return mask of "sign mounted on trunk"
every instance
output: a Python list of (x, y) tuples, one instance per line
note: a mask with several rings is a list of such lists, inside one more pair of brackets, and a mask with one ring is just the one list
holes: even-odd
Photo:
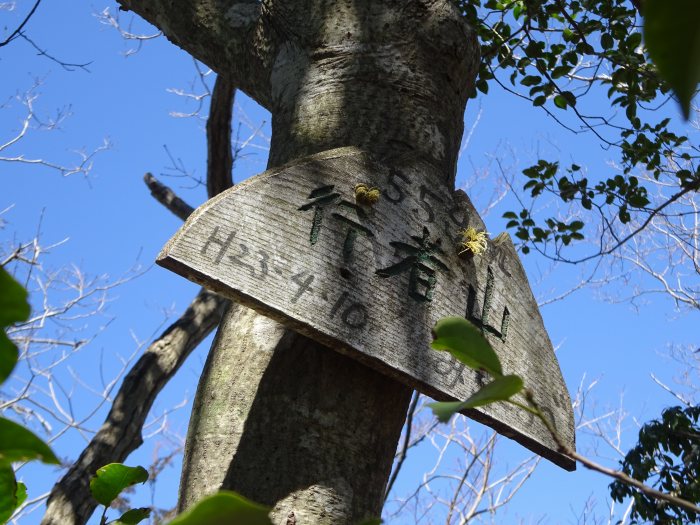
[[(451, 191), (430, 165), (384, 166), (356, 148), (342, 148), (311, 156), (262, 173), (218, 195), (196, 210), (158, 256), (158, 264), (258, 311), (336, 350), (351, 356), (439, 400), (464, 400), (487, 380), (448, 354), (430, 349), (431, 329), (440, 317), (462, 315), (480, 328), (498, 355), (506, 374), (520, 374), (542, 409), (554, 423), (565, 444), (574, 448), (574, 424), (570, 398), (522, 265), (507, 233), (487, 241), (483, 254), (468, 253), (462, 243), (464, 229), (482, 233), (486, 228), (464, 191)], [(561, 453), (546, 428), (530, 414), (505, 403), (499, 403), (464, 412), (568, 470), (574, 470), (575, 462)]]

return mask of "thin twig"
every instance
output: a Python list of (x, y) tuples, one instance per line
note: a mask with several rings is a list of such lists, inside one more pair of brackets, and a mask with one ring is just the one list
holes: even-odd
[(514, 401), (509, 402), (521, 408), (534, 415), (543, 422), (550, 434), (557, 444), (560, 452), (570, 457), (581, 464), (588, 469), (601, 473), (628, 485), (634, 487), (643, 493), (655, 499), (665, 501), (681, 508), (700, 514), (700, 507), (684, 499), (657, 490), (633, 478), (621, 471), (608, 468), (593, 461), (581, 455), (563, 442), (557, 431), (547, 417), (544, 416), (535, 400), (531, 391), (526, 391), (525, 395), (530, 407)]
[(194, 208), (188, 204), (174, 193), (169, 187), (160, 182), (150, 173), (144, 174), (144, 181), (150, 190), (152, 196), (176, 216), (184, 221), (193, 212)]
[(386, 503), (389, 494), (396, 480), (406, 458), (409, 447), (413, 418), (416, 410), (417, 404), (420, 394), (418, 391), (414, 391), (412, 399), (408, 409), (406, 421), (406, 430), (400, 454), (398, 460), (385, 489), (383, 502)]
[(0, 48), (6, 45), (12, 41), (19, 34), (30, 19), (32, 17), (39, 6), (42, 0), (37, 0), (36, 2), (28, 14), (19, 26), (15, 30), (15, 31), (2, 42), (0, 42)]

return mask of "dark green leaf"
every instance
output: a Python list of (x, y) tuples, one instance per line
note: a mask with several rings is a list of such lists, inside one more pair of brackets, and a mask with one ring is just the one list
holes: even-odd
[(0, 267), (0, 327), (5, 327), (20, 321), (25, 321), (31, 312), (27, 300), (27, 291), (5, 271), (4, 268)]
[(268, 516), (270, 509), (255, 503), (234, 492), (228, 491), (222, 491), (218, 493), (204, 498), (186, 512), (169, 522), (170, 525), (273, 525)]
[(126, 488), (137, 483), (144, 483), (148, 478), (148, 472), (142, 466), (131, 467), (118, 463), (112, 463), (98, 469), (97, 473), (90, 481), (90, 489), (93, 496), (100, 504), (107, 506)]
[(521, 80), (521, 84), (525, 86), (531, 86), (540, 84), (542, 79), (540, 76), (532, 75), (528, 76), (526, 76)]
[(4, 418), (0, 418), (0, 464), (5, 465), (12, 462), (30, 460), (39, 460), (45, 463), (59, 464), (59, 461), (48, 446), (43, 441), (30, 431), (18, 424)]
[(138, 508), (136, 509), (132, 509), (126, 512), (117, 520), (111, 523), (110, 525), (135, 525), (145, 519), (149, 517), (151, 510), (150, 508)]
[(0, 328), (0, 383), (4, 382), (13, 370), (18, 360), (18, 349), (7, 336), (3, 328)]
[(644, 0), (644, 38), (650, 57), (656, 65), (660, 74), (668, 83), (679, 98), (684, 116), (688, 120), (691, 101), (700, 79), (700, 2), (696, 0)]
[(447, 351), (458, 360), (471, 368), (485, 370), (495, 377), (502, 375), (502, 368), (498, 357), (479, 329), (473, 324), (464, 318), (460, 317), (446, 317), (438, 321), (433, 329), (434, 339), (431, 346), (437, 350)]
[(372, 518), (363, 521), (357, 525), (381, 525), (384, 521), (380, 518)]
[(567, 105), (568, 105), (567, 100), (564, 96), (560, 95), (556, 95), (554, 98), (554, 104), (561, 109), (566, 109)]
[(16, 346), (11, 342), (4, 332), (4, 328), (17, 322), (24, 321), (28, 318), (30, 311), (29, 305), (27, 301), (27, 291), (18, 283), (0, 266), (0, 384), (9, 376), (17, 361), (18, 353)]
[(537, 97), (533, 100), (533, 106), (543, 106), (546, 101), (546, 96), (542, 95)]
[(18, 484), (15, 477), (13, 469), (8, 465), (0, 465), (0, 524), (6, 523), (19, 505), (18, 500)]
[(436, 417), (442, 422), (446, 422), (454, 414), (462, 410), (487, 405), (499, 401), (504, 401), (509, 399), (523, 389), (523, 381), (521, 377), (516, 375), (508, 375), (498, 377), (483, 387), (464, 402), (441, 402), (431, 403), (428, 405), (433, 411)]
[(22, 482), (17, 482), (17, 489), (16, 493), (17, 501), (17, 506), (19, 507), (20, 506), (26, 501), (27, 497), (27, 489), (26, 485)]

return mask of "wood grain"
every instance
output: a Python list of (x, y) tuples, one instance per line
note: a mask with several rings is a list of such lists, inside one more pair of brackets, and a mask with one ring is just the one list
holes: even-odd
[[(467, 226), (487, 230), (465, 192), (448, 190), (441, 181), (445, 178), (430, 165), (408, 160), (387, 167), (356, 148), (342, 148), (310, 156), (256, 176), (215, 197), (198, 208), (158, 256), (158, 264), (259, 311), (320, 342), (399, 379), (438, 400), (463, 400), (488, 379), (460, 364), (448, 354), (430, 349), (431, 328), (439, 318), (452, 315), (466, 316), (482, 329), (503, 363), (504, 373), (521, 375), (543, 409), (554, 422), (563, 442), (574, 448), (574, 424), (570, 398), (531, 289), (510, 237), (504, 234), (489, 242), (486, 253), (479, 256), (460, 255), (459, 231)], [(534, 417), (508, 404), (500, 403), (464, 413), (488, 425), (569, 471), (575, 469), (575, 462), (559, 452), (553, 438)], [(381, 189), (381, 197), (374, 206), (355, 203), (355, 186), (360, 183)]]

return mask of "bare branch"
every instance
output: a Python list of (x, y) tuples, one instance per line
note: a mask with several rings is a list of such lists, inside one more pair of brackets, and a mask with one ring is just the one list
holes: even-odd
[(124, 40), (129, 41), (136, 42), (136, 47), (128, 50), (124, 54), (127, 58), (141, 50), (144, 42), (158, 38), (164, 34), (160, 31), (148, 34), (142, 34), (134, 33), (131, 28), (131, 23), (127, 29), (122, 24), (118, 13), (113, 16), (110, 8), (106, 7), (102, 12), (93, 14), (100, 23), (114, 28), (118, 31)]
[(9, 138), (0, 140), (0, 162), (27, 164), (43, 166), (54, 170), (65, 176), (81, 173), (86, 176), (92, 171), (94, 157), (101, 152), (110, 148), (111, 144), (106, 140), (99, 146), (89, 152), (77, 150), (73, 152), (80, 158), (75, 164), (71, 165), (41, 158), (30, 158), (23, 154), (6, 154), (27, 136), (31, 128), (30, 124), (34, 121), (39, 123), (39, 128), (46, 129), (56, 129), (69, 113), (59, 112), (56, 118), (41, 122), (34, 109), (34, 103), (38, 96), (35, 91), (41, 83), (37, 81), (34, 86), (24, 93), (16, 97), (26, 109), (19, 129)]
[[(83, 525), (89, 518), (97, 504), (89, 496), (89, 481), (92, 473), (106, 463), (122, 461), (143, 442), (142, 432), (147, 415), (156, 397), (195, 347), (217, 326), (228, 301), (203, 288), (182, 317), (153, 342), (124, 379), (105, 422), (84, 450), (77, 461), (51, 491), (42, 525)], [(210, 196), (231, 186), (232, 159), (231, 155), (230, 128), (234, 87), (220, 76), (215, 87), (210, 118), (215, 121), (208, 129), (209, 150), (210, 154), (207, 177)], [(193, 209), (148, 173), (144, 178), (154, 197), (184, 221)]]
[(21, 32), (24, 27), (35, 13), (41, 2), (41, 0), (36, 0), (34, 5), (29, 12), (25, 18), (15, 30), (4, 41), (0, 42), (0, 48), (6, 45), (16, 38)]
[(212, 91), (209, 116), (206, 127), (207, 133), (208, 160), (207, 181), (207, 194), (211, 197), (233, 186), (232, 172), (233, 166), (233, 160), (231, 134), (231, 125), (233, 110), (233, 106), (236, 88), (231, 79), (223, 75), (218, 75)]
[(43, 56), (59, 65), (67, 71), (73, 71), (77, 68), (81, 69), (86, 72), (89, 72), (88, 66), (92, 63), (91, 62), (83, 63), (71, 63), (57, 58), (53, 55), (49, 54), (47, 50), (43, 49), (36, 44), (34, 40), (27, 36), (25, 32), (21, 31), (16, 35), (23, 39), (33, 47), (37, 51), (38, 55)]
[(144, 174), (144, 181), (149, 188), (152, 196), (176, 216), (184, 221), (194, 210), (192, 207), (179, 197), (168, 187), (160, 182), (150, 173)]
[(76, 462), (54, 487), (48, 500), (46, 513), (42, 521), (43, 525), (85, 524), (97, 505), (89, 496), (89, 479), (97, 469), (107, 463), (122, 461), (142, 443), (141, 431), (149, 411), (157, 395), (191, 352), (217, 325), (227, 301), (203, 289), (197, 296), (180, 319), (170, 326), (157, 340), (153, 342), (124, 379), (105, 422)]

